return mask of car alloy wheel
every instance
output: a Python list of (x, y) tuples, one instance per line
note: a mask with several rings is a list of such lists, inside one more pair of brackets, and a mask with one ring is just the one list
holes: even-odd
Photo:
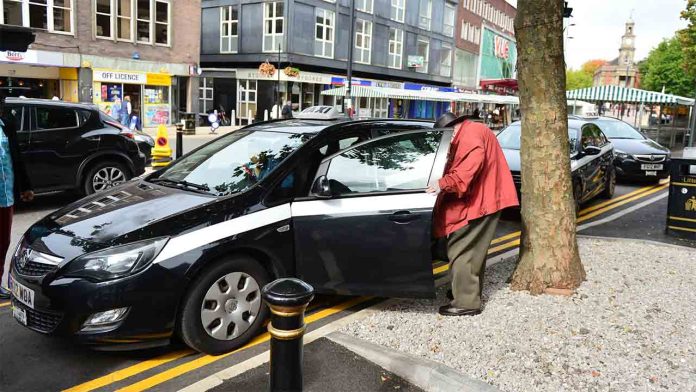
[(231, 340), (237, 338), (249, 329), (259, 315), (262, 303), (261, 292), (258, 282), (251, 275), (241, 272), (234, 272), (225, 275), (213, 283), (204, 296), (200, 312), (201, 322), (208, 335), (218, 340)]
[(93, 176), (92, 181), (92, 187), (95, 192), (99, 192), (110, 188), (114, 186), (119, 185), (127, 181), (127, 178), (125, 174), (120, 168), (114, 167), (103, 167), (96, 172)]

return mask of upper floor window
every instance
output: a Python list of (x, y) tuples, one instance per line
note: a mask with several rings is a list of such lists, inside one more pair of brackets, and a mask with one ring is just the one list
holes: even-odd
[(398, 29), (394, 28), (390, 28), (389, 45), (388, 61), (388, 65), (390, 68), (401, 69), (402, 67), (403, 41), (403, 30)]
[(440, 59), (440, 75), (446, 77), (450, 77), (452, 69), (452, 48), (447, 46), (443, 46), (441, 50)]
[(422, 73), (428, 73), (429, 55), (429, 41), (424, 38), (419, 38), (417, 42), (417, 55), (423, 58), (423, 63), (422, 67), (416, 69), (417, 72)]
[(371, 45), (372, 23), (368, 21), (360, 19), (356, 19), (355, 55), (355, 61), (359, 63), (369, 64), (371, 61)]
[(264, 52), (273, 52), (283, 50), (284, 17), (284, 3), (282, 2), (264, 3), (264, 26), (263, 49)]
[(335, 12), (326, 9), (316, 8), (315, 45), (315, 56), (333, 58), (333, 57), (335, 22)]
[(419, 13), (419, 19), (418, 26), (423, 29), (430, 30), (432, 14), (432, 0), (420, 0)]
[(450, 4), (446, 4), (444, 9), (443, 30), (443, 34), (450, 37), (454, 37), (455, 13), (455, 6)]
[(125, 41), (170, 46), (170, 30), (171, 12), (169, 0), (95, 0), (95, 37)]
[(390, 18), (395, 21), (404, 23), (405, 7), (405, 0), (391, 0), (391, 11)]
[(373, 1), (375, 0), (355, 0), (355, 8), (356, 10), (368, 13), (372, 13), (373, 11)]
[(0, 24), (21, 26), (45, 30), (55, 33), (60, 33), (73, 34), (74, 30), (73, 18), (74, 6), (74, 0), (0, 0)]
[(220, 50), (221, 53), (236, 53), (238, 50), (238, 8), (235, 6), (225, 6), (220, 9), (221, 12), (220, 17), (220, 29), (221, 33)]

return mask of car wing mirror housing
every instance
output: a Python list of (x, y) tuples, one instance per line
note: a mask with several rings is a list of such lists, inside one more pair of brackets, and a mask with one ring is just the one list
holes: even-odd
[(312, 186), (311, 191), (312, 196), (319, 198), (326, 199), (331, 198), (333, 195), (331, 188), (330, 182), (326, 176), (323, 175), (316, 178)]
[(594, 146), (587, 146), (583, 151), (585, 155), (590, 156), (595, 156), (600, 154), (601, 152), (601, 148)]

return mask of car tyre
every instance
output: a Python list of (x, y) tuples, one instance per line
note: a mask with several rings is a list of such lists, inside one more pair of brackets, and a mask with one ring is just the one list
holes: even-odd
[(603, 191), (601, 197), (605, 199), (611, 199), (614, 197), (616, 184), (616, 172), (611, 169), (606, 178), (605, 182), (605, 186)]
[(269, 312), (261, 297), (261, 290), (269, 281), (269, 274), (255, 259), (245, 256), (224, 259), (203, 270), (192, 283), (184, 299), (178, 320), (177, 331), (184, 343), (195, 350), (211, 355), (219, 355), (233, 350), (242, 346), (259, 333)]
[(85, 195), (90, 195), (102, 191), (129, 181), (132, 177), (129, 169), (122, 163), (114, 161), (101, 161), (91, 167), (86, 174), (83, 183), (83, 191)]

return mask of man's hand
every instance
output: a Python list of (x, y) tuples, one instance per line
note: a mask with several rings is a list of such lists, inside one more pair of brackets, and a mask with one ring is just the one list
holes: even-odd
[(28, 191), (21, 192), (20, 197), (23, 202), (31, 202), (34, 198), (34, 192), (30, 190)]
[(439, 183), (437, 182), (434, 183), (436, 184), (427, 187), (426, 189), (426, 193), (434, 195), (436, 195), (440, 193)]

